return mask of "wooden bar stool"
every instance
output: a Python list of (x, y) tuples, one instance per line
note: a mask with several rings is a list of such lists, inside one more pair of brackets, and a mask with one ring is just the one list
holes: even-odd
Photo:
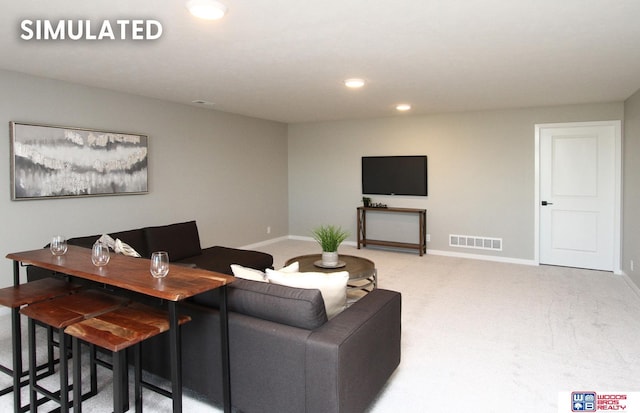
[[(22, 355), (22, 343), (20, 317), (20, 307), (53, 298), (70, 294), (79, 290), (80, 286), (58, 279), (48, 278), (38, 280), (0, 289), (0, 305), (11, 308), (12, 354), (12, 368), (0, 365), (0, 371), (13, 377), (13, 385), (0, 391), (1, 396), (13, 391), (14, 395), (14, 413), (26, 411), (30, 405), (22, 406), (20, 389), (29, 382), (21, 379), (29, 373), (23, 370)], [(54, 373), (54, 365), (52, 341), (52, 329), (47, 327), (48, 348), (49, 352), (47, 362), (43, 365), (36, 367), (37, 372), (47, 367), (46, 372), (37, 377), (41, 378)]]
[[(65, 329), (66, 334), (73, 337), (72, 342), (73, 353), (74, 413), (81, 413), (81, 353), (80, 340), (111, 351), (113, 355), (113, 408), (115, 413), (122, 413), (128, 405), (128, 390), (126, 349), (133, 346), (134, 358), (134, 380), (135, 408), (136, 412), (142, 412), (141, 369), (141, 345), (143, 341), (169, 330), (169, 320), (167, 312), (138, 303), (133, 303), (127, 306), (72, 324)], [(180, 316), (177, 325), (181, 325), (190, 320), (190, 316)]]
[[(69, 408), (69, 391), (68, 368), (67, 337), (64, 333), (64, 329), (68, 326), (79, 321), (96, 316), (123, 306), (129, 302), (126, 298), (111, 295), (94, 290), (86, 290), (70, 295), (59, 297), (29, 305), (19, 312), (28, 317), (29, 367), (30, 399), (31, 410), (36, 411), (37, 392), (41, 394), (47, 399), (58, 402), (62, 412), (67, 412)], [(59, 333), (60, 375), (60, 391), (53, 392), (39, 385), (35, 372), (36, 349), (35, 336), (35, 325), (36, 321), (57, 329)], [(89, 397), (97, 393), (97, 385), (91, 391), (82, 397)], [(91, 379), (93, 384), (96, 379)]]

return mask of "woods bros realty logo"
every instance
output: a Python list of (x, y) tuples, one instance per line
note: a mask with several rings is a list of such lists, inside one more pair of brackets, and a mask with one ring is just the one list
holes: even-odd
[(637, 412), (638, 410), (633, 408), (631, 401), (632, 396), (637, 393), (598, 393), (591, 391), (584, 391), (580, 392), (571, 392), (571, 412), (587, 412), (610, 411), (614, 411)]
[(28, 41), (39, 40), (99, 40), (103, 41), (110, 40), (157, 40), (162, 36), (163, 28), (159, 21), (150, 19), (125, 19), (94, 21), (90, 20), (69, 20), (25, 19), (20, 22), (20, 38)]

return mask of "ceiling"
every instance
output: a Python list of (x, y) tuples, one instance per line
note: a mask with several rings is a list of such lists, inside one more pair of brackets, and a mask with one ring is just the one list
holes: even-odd
[[(412, 103), (411, 114), (420, 114), (600, 102), (623, 101), (640, 88), (640, 0), (335, 0), (311, 1), (291, 0), (222, 0), (230, 9), (224, 20), (200, 21), (189, 14), (182, 0), (3, 0), (0, 16), (0, 68), (191, 105), (194, 100), (213, 102), (212, 109), (289, 123), (407, 115), (394, 111), (397, 102)], [(131, 19), (155, 19), (162, 23), (163, 33), (159, 40), (46, 41), (22, 40), (20, 25), (24, 19), (68, 20), (88, 19), (98, 27), (104, 20)], [(341, 81), (351, 77), (362, 77), (369, 83), (361, 90), (347, 90)]]

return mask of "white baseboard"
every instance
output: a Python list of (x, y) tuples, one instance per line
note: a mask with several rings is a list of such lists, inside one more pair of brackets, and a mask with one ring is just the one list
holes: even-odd
[(509, 263), (524, 265), (535, 266), (540, 265), (534, 260), (530, 260), (507, 257), (496, 256), (476, 254), (448, 251), (427, 249), (427, 254), (462, 258), (480, 260), (496, 262)]
[[(286, 237), (287, 239), (311, 242), (317, 242), (314, 238), (305, 236), (301, 236), (289, 235), (290, 236)], [(341, 244), (348, 245), (353, 247), (357, 247), (357, 242), (355, 241), (345, 241)]]
[(277, 242), (286, 240), (291, 238), (288, 236), (284, 236), (276, 238), (275, 238), (263, 241), (256, 243), (243, 246), (237, 248), (244, 249), (253, 249), (272, 244)]
[[(489, 261), (498, 262), (511, 263), (525, 265), (538, 266), (537, 262), (533, 260), (529, 260), (505, 257), (477, 254), (466, 253), (450, 251), (437, 250), (427, 249), (427, 254), (454, 257)], [(305, 241), (316, 241), (311, 237), (289, 235), (286, 239)], [(345, 241), (343, 244), (357, 247), (357, 241)], [(384, 249), (381, 247), (375, 247), (377, 248)]]
[[(317, 242), (312, 237), (304, 236), (289, 235), (286, 239), (313, 242)], [(352, 241), (345, 241), (342, 243), (346, 245), (357, 246), (356, 242)]]
[(634, 283), (632, 279), (623, 271), (621, 271), (620, 275), (621, 275), (632, 291), (634, 291), (640, 298), (640, 287)]

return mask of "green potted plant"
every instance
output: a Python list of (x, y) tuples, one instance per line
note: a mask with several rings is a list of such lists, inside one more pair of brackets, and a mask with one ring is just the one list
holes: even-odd
[(371, 204), (371, 199), (372, 198), (363, 196), (362, 198), (363, 206), (365, 207), (369, 207)]
[(332, 225), (324, 225), (314, 228), (312, 231), (313, 238), (319, 243), (322, 249), (322, 265), (328, 267), (336, 267), (338, 264), (338, 253), (337, 251), (340, 244), (350, 235), (348, 231), (342, 229), (341, 227)]

